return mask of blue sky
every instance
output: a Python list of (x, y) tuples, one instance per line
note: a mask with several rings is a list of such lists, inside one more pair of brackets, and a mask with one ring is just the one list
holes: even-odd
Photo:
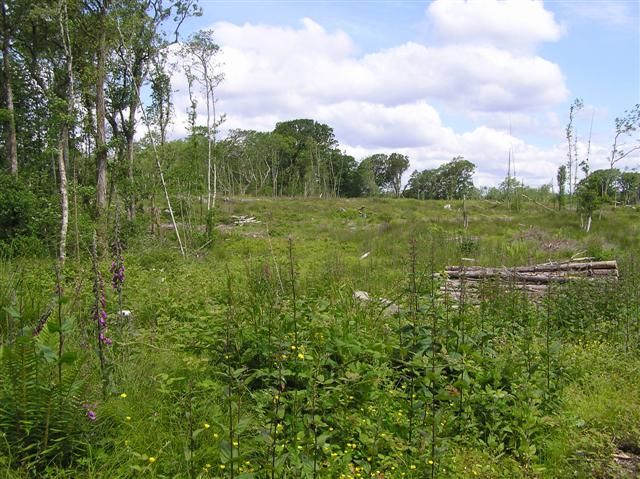
[[(412, 169), (432, 168), (460, 154), (478, 165), (477, 182), (485, 185), (498, 183), (505, 175), (507, 151), (512, 148), (523, 179), (531, 185), (549, 182), (566, 156), (564, 132), (570, 102), (579, 96), (586, 106), (577, 119), (580, 152), (584, 155), (592, 116), (591, 169), (605, 167), (615, 118), (640, 101), (640, 1), (616, 1), (445, 0), (425, 1), (232, 1), (200, 0), (204, 16), (189, 20), (184, 29), (185, 35), (198, 29), (212, 28), (222, 49), (220, 67), (227, 77), (218, 90), (218, 110), (228, 115), (221, 134), (232, 128), (271, 130), (277, 121), (310, 117), (332, 126), (343, 148), (358, 159), (375, 152), (401, 151), (410, 157)], [(174, 76), (176, 115), (174, 135), (184, 134), (187, 104), (185, 80), (178, 71)], [(633, 156), (618, 167), (640, 168), (640, 156)], [(629, 145), (637, 141), (638, 135), (625, 139)]]

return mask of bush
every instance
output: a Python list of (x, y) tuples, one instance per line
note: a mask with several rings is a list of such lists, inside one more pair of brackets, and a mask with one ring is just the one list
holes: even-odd
[(36, 196), (19, 179), (0, 172), (0, 241), (10, 240), (18, 236), (30, 236), (34, 230), (34, 223), (32, 220), (36, 214), (37, 204)]
[(19, 254), (42, 255), (55, 248), (58, 232), (60, 214), (58, 205), (59, 201), (54, 196), (50, 196), (33, 191), (30, 185), (20, 178), (16, 178), (5, 173), (0, 173), (0, 254), (14, 256)]

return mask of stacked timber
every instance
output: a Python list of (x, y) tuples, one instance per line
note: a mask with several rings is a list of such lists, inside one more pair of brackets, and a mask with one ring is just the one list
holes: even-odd
[(598, 281), (618, 279), (618, 272), (617, 261), (581, 261), (572, 260), (563, 262), (552, 262), (529, 266), (491, 268), (493, 267), (465, 266), (446, 266), (443, 276), (444, 280), (442, 290), (457, 298), (461, 295), (462, 291), (468, 292), (472, 295), (476, 294), (480, 285), (489, 282), (497, 282), (507, 288), (512, 288), (522, 290), (535, 296), (543, 294), (551, 284), (560, 284), (578, 280), (587, 280)]

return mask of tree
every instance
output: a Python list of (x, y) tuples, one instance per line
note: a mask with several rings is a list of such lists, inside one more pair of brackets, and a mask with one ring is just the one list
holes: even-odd
[(285, 177), (284, 184), (291, 195), (301, 193), (306, 196), (317, 195), (331, 191), (327, 178), (331, 173), (331, 159), (334, 149), (338, 146), (332, 128), (325, 124), (320, 123), (310, 119), (298, 119), (296, 120), (277, 123), (272, 134), (279, 135), (281, 144), (279, 169)]
[(4, 110), (3, 114), (7, 137), (6, 142), (6, 154), (11, 174), (17, 175), (18, 171), (17, 141), (14, 102), (13, 101), (12, 78), (11, 52), (10, 52), (12, 33), (12, 19), (10, 18), (9, 5), (2, 0), (0, 1), (2, 36), (2, 47), (3, 67), (2, 71)]
[(558, 191), (558, 209), (561, 210), (564, 208), (565, 202), (565, 190), (567, 178), (567, 169), (566, 165), (561, 165), (558, 169), (557, 175)]
[[(620, 145), (619, 143), (624, 137), (628, 136), (637, 131), (640, 126), (640, 104), (636, 104), (631, 110), (625, 112), (624, 116), (615, 119), (615, 133), (611, 151), (611, 155), (609, 159), (610, 167), (612, 170), (615, 164), (628, 156), (632, 153), (640, 149), (640, 144), (625, 149), (625, 145)], [(640, 138), (636, 140), (640, 142)]]
[(618, 184), (622, 198), (625, 204), (638, 204), (640, 201), (640, 172), (623, 172), (618, 179)]
[(568, 147), (568, 151), (567, 155), (568, 159), (567, 165), (568, 169), (569, 193), (572, 197), (576, 181), (578, 164), (577, 141), (577, 135), (575, 131), (574, 124), (575, 115), (582, 109), (584, 105), (582, 100), (577, 97), (570, 106), (569, 113), (569, 120), (565, 131)]
[(640, 138), (637, 139), (638, 145), (627, 147), (624, 144), (620, 146), (620, 141), (637, 131), (640, 126), (640, 104), (636, 104), (631, 110), (625, 111), (624, 117), (617, 117), (615, 120), (615, 133), (609, 160), (611, 170), (614, 170), (614, 165), (634, 152), (640, 149)]
[[(205, 96), (207, 117), (206, 121), (208, 146), (207, 163), (207, 211), (214, 207), (217, 193), (217, 163), (212, 157), (215, 144), (215, 131), (219, 124), (216, 118), (215, 102), (216, 104), (215, 91), (224, 78), (224, 74), (220, 72), (220, 65), (216, 61), (221, 48), (215, 43), (212, 31), (199, 31), (194, 34), (184, 43), (181, 51), (184, 59), (184, 67), (185, 73), (202, 86)], [(212, 191), (212, 165), (213, 167), (213, 194)]]
[(472, 178), (475, 171), (475, 165), (459, 155), (450, 161), (433, 170), (425, 170), (421, 172), (416, 171), (412, 174), (407, 187), (406, 194), (412, 197), (426, 199), (462, 199), (470, 194), (474, 191), (473, 179)]
[(399, 197), (401, 192), (401, 182), (403, 173), (409, 168), (409, 161), (408, 156), (397, 153), (391, 153), (386, 161), (385, 184), (390, 186), (394, 193), (395, 197)]
[(461, 199), (473, 189), (473, 182), (472, 178), (475, 171), (475, 165), (461, 156), (454, 158), (449, 162), (439, 167), (437, 171), (440, 196), (446, 199)]
[(381, 191), (385, 184), (386, 178), (386, 170), (388, 158), (387, 154), (374, 154), (363, 159), (358, 166), (358, 170), (361, 181), (361, 185), (362, 193), (366, 196), (377, 196)]
[(433, 169), (434, 170), (425, 170), (421, 171), (415, 170), (411, 175), (408, 182), (407, 187), (404, 193), (405, 196), (418, 199), (435, 199), (437, 195), (437, 181), (438, 179), (437, 170)]
[(582, 225), (586, 232), (590, 231), (593, 213), (599, 209), (601, 205), (609, 201), (615, 196), (616, 192), (614, 187), (621, 175), (619, 170), (615, 169), (594, 170), (589, 176), (580, 181), (576, 190), (576, 195), (578, 202), (578, 212), (583, 220)]

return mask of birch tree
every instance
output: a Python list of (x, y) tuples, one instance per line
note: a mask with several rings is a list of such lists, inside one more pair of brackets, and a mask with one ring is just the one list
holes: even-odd
[(8, 5), (4, 0), (0, 0), (2, 41), (2, 53), (3, 63), (2, 70), (4, 110), (4, 119), (6, 130), (6, 152), (10, 173), (17, 176), (18, 170), (17, 142), (14, 105), (13, 101), (12, 78), (11, 53), (10, 51), (12, 34), (12, 30), (10, 14)]
[(212, 31), (199, 31), (188, 38), (181, 48), (181, 53), (184, 59), (183, 67), (187, 76), (201, 85), (205, 95), (206, 111), (206, 126), (208, 147), (207, 152), (207, 212), (215, 207), (217, 191), (217, 162), (213, 156), (215, 145), (215, 132), (220, 123), (216, 115), (216, 100), (215, 93), (217, 88), (224, 78), (224, 74), (220, 70), (221, 66), (217, 60), (221, 48), (215, 43)]

